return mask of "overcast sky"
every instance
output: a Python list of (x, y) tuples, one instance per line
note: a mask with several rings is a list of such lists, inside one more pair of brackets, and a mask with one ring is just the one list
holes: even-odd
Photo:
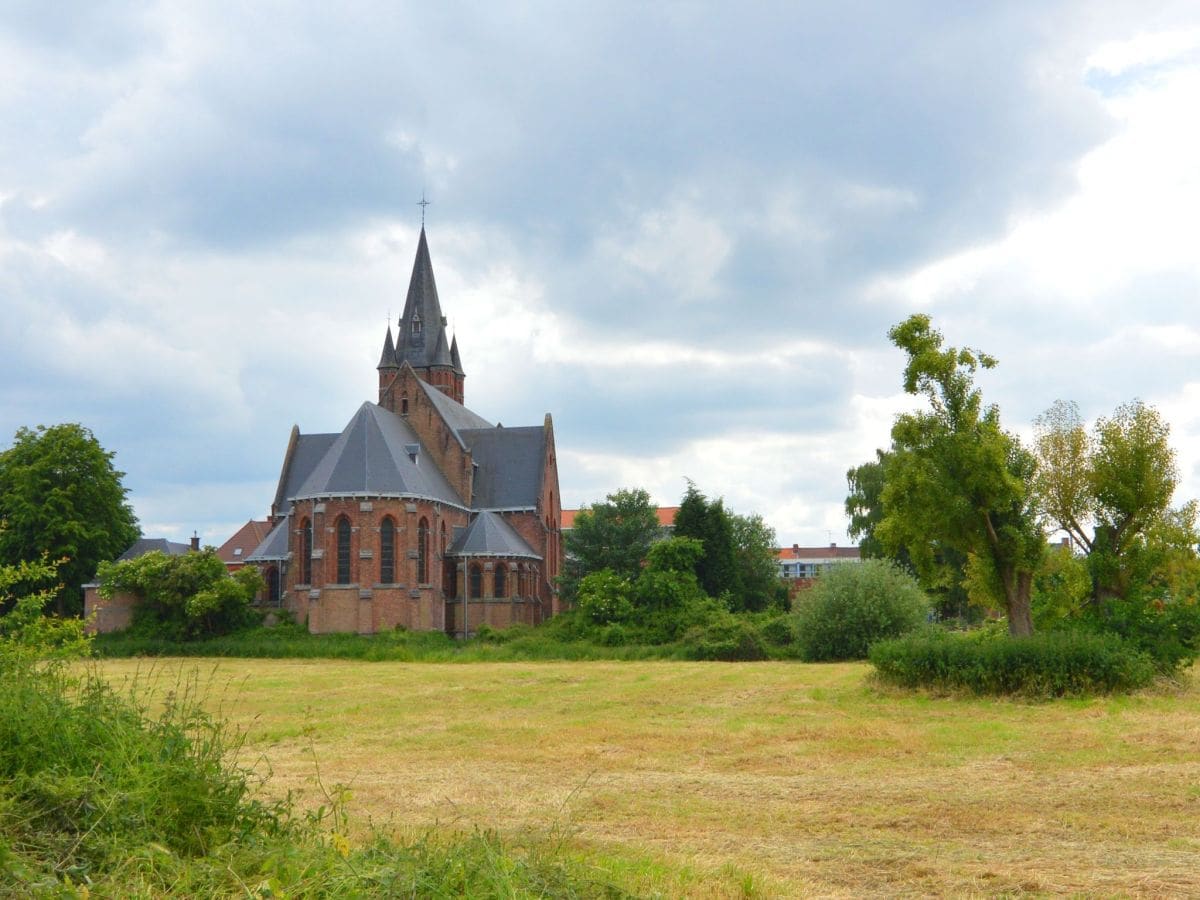
[(1074, 400), (1090, 420), (1135, 397), (1154, 404), (1169, 420), (1183, 478), (1179, 500), (1200, 496), (1200, 11), (1195, 3), (969, 3), (185, 3), (8, 1), (0, 16), (0, 447), (23, 425), (83, 422), (115, 456), (146, 535), (220, 543), (246, 519), (267, 514), (289, 431), (339, 432), (364, 399), (377, 399), (376, 367), (388, 318), (401, 312), (426, 193), (428, 237), (442, 304), (462, 348), (468, 405), (492, 421), (521, 426), (554, 415), (564, 505), (581, 506), (621, 487), (646, 487), (660, 504), (677, 504), (688, 478), (738, 512), (761, 512), (784, 544), (845, 543), (845, 471), (888, 444), (892, 417), (912, 402), (901, 393), (902, 355), (888, 344), (886, 330), (916, 310), (929, 312), (949, 343), (983, 348), (1001, 361), (980, 380), (1009, 428), (1028, 434), (1033, 418), (1058, 398)]

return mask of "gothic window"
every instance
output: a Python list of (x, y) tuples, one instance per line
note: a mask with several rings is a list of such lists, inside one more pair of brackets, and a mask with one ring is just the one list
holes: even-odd
[(267, 591), (267, 597), (268, 603), (272, 606), (279, 606), (281, 597), (280, 590), (280, 578), (279, 569), (275, 566), (269, 566), (266, 571)]
[(482, 568), (478, 563), (470, 565), (469, 576), (469, 595), (471, 599), (480, 599), (482, 596), (482, 583), (483, 581)]
[(351, 562), (350, 558), (351, 546), (351, 526), (349, 520), (343, 516), (338, 519), (336, 526), (336, 583), (341, 585), (350, 584)]
[(423, 517), (419, 521), (417, 538), (418, 536), (417, 580), (418, 584), (428, 584), (429, 530), (429, 524), (427, 519)]
[(503, 563), (497, 563), (494, 572), (494, 596), (498, 598), (505, 598), (507, 595), (507, 566)]
[(422, 328), (422, 321), (419, 314), (415, 314), (411, 322), (411, 333), (414, 337), (421, 334)]
[(444, 557), (447, 550), (447, 530), (445, 521), (442, 521), (440, 525), (440, 538), (439, 547), (441, 555)]
[(517, 568), (516, 583), (516, 592), (518, 597), (525, 597), (526, 581), (525, 567), (523, 563), (519, 563)]
[(312, 568), (313, 534), (312, 524), (310, 520), (304, 519), (301, 524), (301, 561), (302, 565), (301, 578), (301, 584), (312, 585)]
[(407, 396), (401, 396), (401, 406), (400, 415), (408, 415), (409, 409), (409, 401)]
[(381, 523), (380, 534), (380, 573), (379, 577), (382, 584), (390, 584), (395, 583), (395, 524), (392, 518), (386, 516)]

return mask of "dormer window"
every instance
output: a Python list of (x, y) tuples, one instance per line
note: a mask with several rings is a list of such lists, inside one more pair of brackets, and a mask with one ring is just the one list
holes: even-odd
[(421, 334), (422, 328), (422, 322), (419, 314), (415, 314), (411, 322), (411, 334), (415, 336)]

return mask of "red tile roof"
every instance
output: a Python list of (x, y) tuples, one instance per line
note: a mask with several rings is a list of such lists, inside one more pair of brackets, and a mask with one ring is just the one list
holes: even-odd
[(218, 548), (217, 555), (225, 563), (241, 563), (256, 548), (260, 545), (269, 532), (271, 527), (268, 521), (250, 520), (244, 525), (231, 537)]
[[(668, 527), (673, 526), (675, 517), (678, 511), (679, 507), (657, 507), (656, 512), (659, 524), (664, 527)], [(579, 513), (580, 509), (562, 509), (562, 530), (568, 530), (573, 528), (575, 517)]]
[(781, 560), (846, 559), (860, 559), (860, 551), (858, 547), (839, 547), (835, 545), (820, 547), (801, 547), (796, 544), (791, 547), (780, 548), (777, 552), (777, 558)]

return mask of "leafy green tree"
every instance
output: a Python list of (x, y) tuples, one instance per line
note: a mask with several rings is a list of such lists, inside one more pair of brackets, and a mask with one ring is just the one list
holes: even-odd
[(888, 336), (908, 357), (904, 373), (904, 390), (927, 399), (929, 410), (899, 415), (892, 431), (892, 449), (884, 471), (883, 516), (875, 531), (890, 553), (906, 547), (918, 572), (927, 577), (935, 571), (941, 551), (956, 551), (968, 557), (975, 584), (984, 586), (989, 597), (1004, 605), (1011, 635), (1032, 634), (1031, 596), (1033, 581), (1045, 543), (1027, 486), (1036, 464), (1015, 436), (1002, 430), (997, 406), (984, 407), (974, 380), (977, 370), (995, 367), (994, 358), (973, 349), (943, 348), (943, 338), (926, 315), (916, 314), (891, 329)]
[(652, 543), (661, 536), (662, 530), (648, 492), (642, 489), (621, 489), (607, 496), (606, 501), (581, 509), (565, 539), (566, 558), (562, 589), (568, 599), (575, 598), (581, 578), (591, 573), (608, 570), (630, 581), (636, 579)]
[(729, 516), (732, 531), (737, 578), (741, 591), (733, 598), (736, 609), (751, 611), (762, 611), (773, 605), (786, 609), (787, 591), (780, 578), (776, 553), (776, 532), (758, 514), (740, 515), (732, 512)]
[(265, 586), (262, 577), (255, 568), (247, 566), (230, 575), (213, 548), (172, 557), (156, 550), (131, 560), (102, 564), (99, 571), (100, 595), (108, 599), (119, 593), (132, 594), (136, 599), (132, 628), (176, 640), (191, 639), (220, 635), (254, 624), (258, 620), (251, 606), (254, 597)]
[[(890, 556), (875, 532), (883, 517), (882, 497), (885, 478), (885, 467), (889, 454), (884, 450), (876, 449), (876, 459), (847, 470), (848, 493), (844, 505), (849, 521), (847, 532), (852, 539), (858, 541), (861, 557), (866, 558), (885, 558)], [(907, 551), (902, 549), (901, 553), (907, 558)]]
[(705, 552), (701, 541), (691, 538), (677, 536), (655, 543), (647, 555), (646, 563), (634, 584), (634, 596), (639, 608), (646, 610), (667, 610), (678, 609), (704, 598), (704, 592), (696, 575), (696, 570)]
[(584, 576), (579, 583), (577, 594), (577, 603), (580, 613), (589, 621), (595, 624), (604, 625), (629, 621), (634, 617), (635, 610), (632, 600), (633, 589), (628, 580), (607, 569), (603, 569)]
[(0, 618), (0, 656), (8, 659), (51, 656), (64, 657), (86, 656), (90, 651), (90, 637), (85, 634), (82, 619), (46, 615), (45, 610), (55, 597), (58, 578), (58, 567), (44, 558), (33, 561), (23, 561), (15, 565), (0, 564), (0, 608), (8, 609)]
[(1091, 582), (1091, 602), (1102, 610), (1109, 600), (1136, 595), (1152, 581), (1171, 547), (1194, 547), (1200, 538), (1185, 509), (1170, 510), (1170, 502), (1178, 482), (1175, 454), (1169, 443), (1169, 427), (1154, 408), (1136, 400), (1118, 407), (1112, 417), (1099, 419), (1092, 434), (1087, 434), (1076, 406), (1060, 400), (1035, 421), (1035, 452), (1039, 463), (1033, 486), (1039, 510), (1045, 523), (1068, 534), (1087, 556)]
[(7, 525), (0, 535), (0, 563), (10, 565), (37, 559), (63, 560), (58, 570), (61, 586), (56, 591), (56, 608), (60, 616), (82, 612), (81, 586), (92, 577), (101, 561), (112, 560), (126, 550), (139, 536), (138, 522), (127, 500), (127, 490), (122, 483), (123, 473), (112, 467), (113, 453), (104, 450), (88, 429), (76, 423), (18, 429), (12, 446), (0, 454), (0, 519)]
[(696, 564), (696, 573), (702, 588), (709, 596), (718, 597), (729, 594), (736, 596), (740, 593), (732, 523), (721, 499), (710, 501), (700, 492), (694, 483), (689, 480), (687, 489), (675, 517), (674, 534), (678, 537), (688, 537), (701, 541), (704, 551)]

